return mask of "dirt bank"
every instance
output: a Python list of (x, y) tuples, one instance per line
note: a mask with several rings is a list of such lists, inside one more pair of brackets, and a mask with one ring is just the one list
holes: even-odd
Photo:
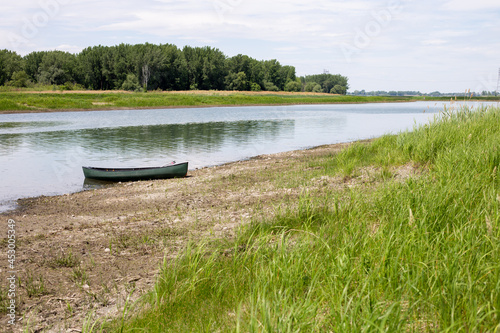
[[(273, 180), (285, 169), (296, 168), (300, 174), (310, 156), (330, 154), (343, 148), (345, 143), (307, 150), (260, 156), (250, 160), (237, 162), (217, 167), (190, 171), (187, 178), (126, 183), (107, 188), (53, 197), (43, 197), (19, 200), (20, 208), (15, 211), (1, 214), (2, 248), (0, 280), (4, 282), (9, 275), (7, 255), (7, 241), (8, 219), (15, 221), (16, 247), (15, 267), (17, 280), (16, 295), (17, 317), (16, 332), (27, 326), (33, 331), (80, 332), (85, 317), (92, 312), (98, 317), (119, 315), (128, 296), (133, 300), (151, 288), (163, 259), (175, 257), (188, 241), (195, 241), (208, 237), (233, 237), (236, 227), (259, 215), (271, 214), (277, 204), (294, 200), (302, 190), (279, 187)], [(7, 328), (7, 314), (1, 313), (0, 327)], [(2, 301), (5, 307), (7, 283), (2, 283)]]

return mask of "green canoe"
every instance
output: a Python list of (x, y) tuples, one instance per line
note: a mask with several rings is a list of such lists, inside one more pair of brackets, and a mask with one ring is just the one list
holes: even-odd
[(83, 167), (83, 172), (86, 178), (108, 181), (133, 181), (140, 180), (161, 179), (179, 177), (185, 177), (188, 170), (188, 162), (177, 163), (159, 167), (126, 168), (105, 168)]

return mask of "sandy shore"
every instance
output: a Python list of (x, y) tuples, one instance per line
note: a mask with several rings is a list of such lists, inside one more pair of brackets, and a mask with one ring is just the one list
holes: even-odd
[[(88, 313), (93, 312), (97, 317), (115, 316), (121, 313), (128, 295), (134, 300), (152, 288), (162, 260), (174, 258), (189, 240), (195, 241), (212, 237), (233, 237), (237, 226), (253, 219), (273, 214), (276, 206), (294, 202), (304, 188), (283, 188), (275, 181), (285, 170), (298, 175), (308, 170), (308, 160), (312, 157), (327, 156), (343, 148), (349, 144), (337, 144), (306, 150), (259, 156), (253, 159), (189, 172), (187, 178), (126, 183), (106, 188), (59, 196), (22, 199), (17, 210), (1, 214), (1, 229), (7, 231), (9, 218), (15, 221), (16, 245), (15, 271), (19, 282), (16, 292), (17, 319), (24, 317), (15, 327), (19, 332), (27, 325), (35, 331), (39, 329), (57, 332), (79, 332)], [(6, 251), (2, 251), (0, 279), (5, 282), (8, 274)], [(345, 186), (345, 179), (329, 180), (336, 186)], [(0, 327), (7, 327), (7, 315), (1, 315)], [(7, 249), (7, 238), (2, 238), (3, 248)]]

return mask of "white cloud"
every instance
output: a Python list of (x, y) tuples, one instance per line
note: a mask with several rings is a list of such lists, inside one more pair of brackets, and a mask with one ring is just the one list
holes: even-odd
[[(498, 71), (500, 46), (497, 40), (500, 33), (500, 0), (442, 0), (438, 2), (434, 0), (358, 0), (348, 1), (316, 0), (312, 2), (301, 0), (142, 0), (122, 0), (118, 3), (110, 0), (19, 0), (4, 4), (0, 13), (0, 49), (5, 48), (25, 54), (33, 50), (54, 49), (77, 52), (84, 47), (96, 45), (115, 45), (121, 43), (173, 43), (181, 47), (185, 45), (209, 45), (231, 54), (243, 53), (262, 59), (277, 59), (284, 64), (295, 65), (298, 73), (302, 75), (321, 71), (325, 68), (351, 77), (352, 89), (383, 90), (414, 88), (418, 90), (462, 90), (455, 70), (465, 67), (475, 69), (461, 75), (467, 76), (466, 81), (478, 80), (478, 72)], [(59, 10), (53, 10), (49, 21), (28, 37), (22, 45), (16, 45), (9, 41), (9, 36), (23, 36), (23, 29), (37, 13), (46, 13), (41, 4), (56, 2), (61, 4)], [(351, 62), (347, 62), (340, 48), (341, 45), (357, 46), (364, 37), (366, 44), (358, 48)], [(398, 4), (397, 8), (386, 15), (392, 4)], [(432, 87), (423, 85), (425, 80), (434, 82)], [(398, 76), (405, 78), (398, 81)]]
[(447, 41), (442, 39), (428, 39), (430, 40), (425, 40), (420, 43), (423, 45), (443, 45), (447, 43)]
[(288, 53), (291, 52), (295, 52), (300, 51), (300, 48), (296, 46), (291, 46), (287, 47), (278, 47), (274, 48), (274, 50), (280, 52), (284, 52)]
[(467, 37), (473, 35), (475, 31), (467, 30), (463, 30), (459, 27), (458, 26), (456, 30), (448, 30), (450, 29), (437, 31), (432, 34), (436, 36), (436, 37), (445, 38)]
[(57, 50), (63, 51), (76, 54), (82, 51), (84, 47), (79, 46), (75, 45), (62, 44), (54, 48)]
[(497, 0), (477, 0), (473, 1), (467, 0), (452, 0), (445, 3), (441, 6), (446, 10), (457, 11), (475, 11), (489, 9), (500, 9), (500, 2)]

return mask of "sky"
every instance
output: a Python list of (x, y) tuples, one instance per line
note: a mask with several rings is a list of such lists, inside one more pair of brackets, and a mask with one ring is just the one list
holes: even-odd
[(281, 64), (294, 66), (298, 76), (322, 73), (340, 74), (349, 77), (350, 90), (397, 90), (454, 92), (496, 90), (500, 72), (500, 0), (351, 0), (340, 1), (318, 0), (311, 1), (301, 0), (123, 0), (119, 1), (101, 0), (2, 0), (0, 15), (0, 49), (8, 49), (24, 55), (33, 51), (60, 50), (76, 53), (89, 46), (145, 43), (199, 46), (211, 46), (220, 50), (229, 57), (242, 53), (259, 60), (277, 59)]

